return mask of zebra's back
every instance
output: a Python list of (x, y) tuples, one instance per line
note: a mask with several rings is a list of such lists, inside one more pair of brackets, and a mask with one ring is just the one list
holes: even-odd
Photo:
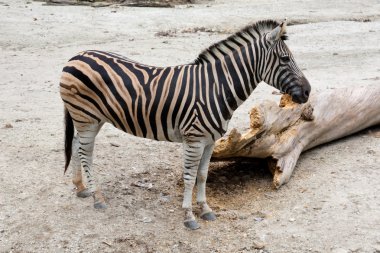
[(144, 65), (140, 64), (122, 56), (106, 52), (96, 51), (85, 51), (70, 59), (64, 68), (60, 82), (61, 96), (76, 125), (85, 124), (100, 124), (107, 122), (124, 131), (136, 136), (158, 140), (173, 141), (182, 141), (180, 130), (180, 120), (184, 120), (189, 109), (195, 103), (191, 97), (191, 80), (187, 80), (190, 75), (191, 67), (182, 66), (162, 68)]

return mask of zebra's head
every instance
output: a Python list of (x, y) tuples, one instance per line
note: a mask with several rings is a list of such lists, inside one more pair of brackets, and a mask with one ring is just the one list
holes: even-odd
[(286, 32), (286, 24), (284, 21), (267, 34), (264, 39), (268, 48), (265, 56), (266, 62), (264, 71), (263, 80), (270, 85), (277, 88), (282, 92), (291, 95), (293, 101), (297, 103), (304, 103), (308, 101), (309, 95), (311, 90), (311, 86), (297, 65), (292, 54), (284, 41), (287, 39)]

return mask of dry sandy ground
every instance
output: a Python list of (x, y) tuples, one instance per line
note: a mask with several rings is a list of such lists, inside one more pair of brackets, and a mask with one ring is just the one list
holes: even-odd
[[(211, 223), (202, 222), (200, 231), (188, 231), (182, 226), (181, 145), (177, 144), (150, 141), (129, 136), (109, 126), (104, 127), (97, 139), (95, 167), (109, 207), (105, 212), (92, 209), (92, 199), (79, 199), (75, 196), (70, 174), (63, 175), (63, 110), (58, 91), (58, 82), (62, 66), (71, 56), (84, 49), (98, 49), (118, 52), (145, 63), (157, 65), (174, 65), (192, 61), (202, 49), (248, 23), (263, 18), (289, 19), (298, 25), (290, 26), (288, 43), (297, 60), (313, 87), (313, 92), (340, 87), (364, 85), (380, 85), (380, 1), (299, 1), (295, 0), (281, 1), (234, 1), (222, 0), (204, 4), (167, 9), (114, 7), (97, 8), (64, 6), (45, 6), (40, 3), (20, 0), (0, 0), (0, 44), (1, 48), (0, 69), (0, 252), (336, 252), (380, 252), (380, 140), (372, 132), (380, 130), (375, 128), (312, 150), (302, 155), (291, 182), (277, 191), (271, 188), (271, 175), (259, 164), (213, 164), (208, 185), (209, 204), (217, 211), (218, 220)], [(238, 111), (231, 122), (231, 126), (248, 122), (247, 112), (252, 105), (265, 99), (279, 99), (271, 94), (274, 89), (261, 83), (259, 88)], [(150, 189), (133, 186), (138, 180), (153, 185)]]

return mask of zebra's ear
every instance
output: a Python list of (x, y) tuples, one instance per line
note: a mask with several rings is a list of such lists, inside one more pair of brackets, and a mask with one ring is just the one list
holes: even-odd
[(270, 32), (267, 35), (267, 39), (270, 41), (274, 42), (280, 39), (285, 37), (286, 31), (286, 18), (284, 21)]

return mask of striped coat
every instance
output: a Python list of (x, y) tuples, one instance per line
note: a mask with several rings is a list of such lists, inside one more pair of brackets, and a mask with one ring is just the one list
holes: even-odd
[[(252, 92), (260, 81), (264, 81), (284, 92), (291, 94), (294, 101), (301, 103), (307, 101), (310, 90), (310, 85), (297, 66), (289, 50), (283, 41), (286, 37), (285, 24), (268, 20), (258, 22), (244, 29), (224, 40), (213, 45), (201, 53), (193, 63), (170, 67), (157, 67), (144, 65), (113, 53), (97, 51), (85, 51), (70, 59), (63, 69), (60, 85), (61, 96), (65, 106), (66, 128), (65, 150), (66, 154), (66, 171), (72, 155), (75, 161), (73, 182), (77, 187), (79, 196), (94, 196), (96, 208), (105, 208), (104, 198), (96, 186), (92, 174), (92, 154), (96, 135), (104, 123), (111, 123), (117, 128), (136, 136), (162, 141), (182, 142), (184, 146), (184, 172), (185, 188), (183, 206), (185, 210), (185, 225), (192, 229), (199, 227), (192, 212), (192, 192), (196, 180), (198, 189), (197, 201), (201, 206), (203, 219), (212, 220), (216, 217), (206, 202), (205, 186), (208, 166), (215, 141), (226, 132), (229, 119), (234, 111)], [(84, 186), (81, 176), (81, 167), (87, 176), (88, 188)], [(77, 131), (77, 138), (74, 138), (74, 127)]]

